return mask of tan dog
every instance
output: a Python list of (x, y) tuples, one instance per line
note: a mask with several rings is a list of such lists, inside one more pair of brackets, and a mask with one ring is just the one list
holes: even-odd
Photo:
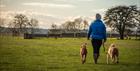
[(109, 57), (111, 59), (113, 63), (119, 63), (119, 59), (118, 55), (119, 57), (119, 52), (118, 48), (115, 48), (117, 47), (113, 44), (111, 44), (108, 50), (107, 55), (107, 65), (109, 62)]
[(83, 43), (81, 46), (80, 50), (80, 54), (82, 63), (83, 65), (86, 61), (87, 51), (86, 46), (87, 48), (87, 43)]

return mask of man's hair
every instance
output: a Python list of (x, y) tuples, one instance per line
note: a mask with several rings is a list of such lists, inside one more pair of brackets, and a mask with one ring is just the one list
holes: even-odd
[(98, 12), (96, 15), (96, 19), (101, 19), (101, 16)]

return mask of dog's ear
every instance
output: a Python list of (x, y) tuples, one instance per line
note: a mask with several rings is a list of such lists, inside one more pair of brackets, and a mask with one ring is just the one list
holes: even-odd
[(114, 47), (115, 47), (115, 44), (113, 43), (109, 46)]
[(87, 43), (84, 44), (87, 45)]

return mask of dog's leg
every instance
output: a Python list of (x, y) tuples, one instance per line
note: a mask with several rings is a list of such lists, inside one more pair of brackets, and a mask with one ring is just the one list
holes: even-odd
[(118, 50), (117, 59), (117, 63), (119, 63), (119, 52)]
[(86, 59), (86, 55), (84, 55), (83, 58), (83, 65), (85, 63)]
[(82, 48), (80, 48), (80, 54), (81, 64), (83, 61), (82, 50)]
[(117, 63), (119, 63), (119, 57), (117, 57)]
[(84, 59), (86, 63), (86, 58), (87, 54), (85, 54), (85, 58)]
[(114, 63), (114, 55), (112, 54), (110, 55), (112, 63)]
[(118, 57), (114, 56), (114, 62), (115, 64), (117, 59), (116, 58)]
[(81, 53), (80, 57), (81, 55), (81, 61), (83, 65), (83, 55)]
[(82, 55), (82, 64), (84, 64), (84, 55)]
[(116, 59), (117, 57), (116, 61), (117, 59), (116, 63), (119, 63), (119, 56), (117, 54)]
[(113, 55), (111, 58), (112, 59), (112, 63), (114, 63), (114, 59), (115, 59)]
[(107, 64), (109, 64), (109, 54), (107, 52)]

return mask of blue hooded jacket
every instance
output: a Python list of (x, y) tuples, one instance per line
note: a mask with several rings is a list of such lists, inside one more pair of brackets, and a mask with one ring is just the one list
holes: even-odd
[(93, 39), (99, 39), (100, 40), (105, 39), (106, 41), (106, 28), (103, 22), (99, 19), (98, 19), (94, 21), (93, 21), (90, 26), (89, 29), (88, 34), (88, 38), (91, 37)]

